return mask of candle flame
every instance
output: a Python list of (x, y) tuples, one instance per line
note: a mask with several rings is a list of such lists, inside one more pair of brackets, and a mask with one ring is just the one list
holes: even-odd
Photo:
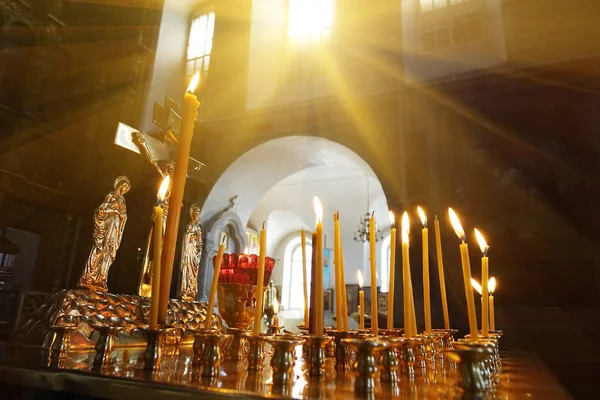
[(244, 254), (248, 254), (248, 247), (245, 247), (243, 253)]
[(278, 298), (274, 298), (273, 304), (274, 314), (277, 315), (279, 311), (279, 303), (277, 299)]
[(471, 284), (474, 289), (481, 295), (482, 293), (482, 286), (473, 278), (471, 278)]
[(187, 92), (192, 93), (195, 91), (200, 81), (200, 71), (197, 71), (192, 78), (189, 85), (187, 89)]
[(448, 209), (450, 219), (453, 227), (457, 236), (464, 242), (466, 239), (465, 234), (459, 219), (458, 217), (452, 208)]
[(425, 213), (421, 207), (419, 205), (417, 208), (417, 211), (421, 220), (423, 227), (426, 228), (427, 226), (427, 218)]
[(357, 277), (359, 286), (362, 291), (364, 284), (364, 283), (362, 275), (363, 274), (359, 271), (357, 271)]
[(318, 223), (322, 222), (323, 216), (323, 210), (322, 205), (318, 197), (314, 196), (313, 201), (316, 218), (317, 223)]
[(495, 277), (491, 277), (488, 282), (488, 291), (491, 296), (494, 292), (496, 288), (497, 281), (496, 281)]
[(395, 217), (393, 212), (391, 211), (389, 211), (389, 218), (391, 226), (391, 229), (394, 229), (395, 227)]
[(170, 176), (168, 174), (163, 180), (160, 186), (160, 188), (158, 194), (158, 200), (159, 202), (163, 202), (165, 198), (167, 191), (169, 187), (170, 180)]
[(487, 256), (488, 251), (489, 247), (486, 242), (484, 236), (477, 230), (479, 229), (474, 229), (475, 233), (475, 235), (479, 244), (483, 256)]
[(410, 223), (408, 213), (405, 211), (403, 214), (401, 227), (402, 243), (408, 243), (408, 240), (410, 228)]

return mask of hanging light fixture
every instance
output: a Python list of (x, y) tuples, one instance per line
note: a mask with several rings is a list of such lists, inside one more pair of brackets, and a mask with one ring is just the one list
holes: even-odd
[[(354, 240), (358, 242), (364, 243), (370, 241), (370, 227), (369, 220), (371, 216), (372, 212), (370, 210), (370, 191), (369, 178), (367, 175), (367, 210), (365, 214), (360, 217), (357, 230), (354, 233)], [(380, 232), (377, 221), (375, 226), (376, 230), (375, 235), (375, 240), (379, 241), (383, 239), (383, 236)]]

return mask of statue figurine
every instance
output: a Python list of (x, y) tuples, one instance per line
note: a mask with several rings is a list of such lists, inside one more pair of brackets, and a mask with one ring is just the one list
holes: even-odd
[(130, 189), (130, 180), (125, 176), (119, 176), (114, 183), (114, 191), (109, 192), (104, 201), (94, 212), (94, 230), (93, 237), (94, 243), (84, 270), (80, 278), (78, 286), (94, 290), (103, 292), (107, 290), (107, 277), (109, 269), (113, 262), (120, 244), (127, 218), (126, 202), (124, 196)]
[(202, 228), (199, 222), (200, 212), (200, 207), (195, 204), (190, 207), (190, 214), (191, 220), (187, 225), (184, 237), (183, 244), (180, 267), (181, 277), (181, 282), (180, 297), (184, 300), (195, 300), (197, 295), (197, 286), (198, 274), (202, 250)]
[[(151, 219), (152, 223), (149, 232), (146, 244), (146, 247), (142, 264), (143, 264), (138, 291), (140, 296), (149, 297), (151, 296), (152, 288), (152, 273), (153, 259), (152, 261), (153, 251), (152, 253), (154, 234), (153, 236), (154, 222), (154, 207)], [(169, 199), (171, 192), (171, 188), (172, 178), (171, 180), (165, 198), (161, 205), (164, 211), (163, 214), (163, 238), (166, 227), (166, 223), (169, 207)], [(171, 161), (166, 164), (164, 171), (157, 167), (162, 177), (172, 176), (174, 172), (174, 162)]]

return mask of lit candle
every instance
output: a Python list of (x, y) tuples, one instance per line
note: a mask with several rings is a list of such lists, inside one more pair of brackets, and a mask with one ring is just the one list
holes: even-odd
[(481, 277), (483, 285), (482, 290), (482, 310), (481, 314), (482, 324), (482, 337), (489, 337), (489, 319), (488, 312), (489, 308), (488, 289), (488, 285), (485, 283), (488, 282), (489, 270), (489, 260), (487, 255), (489, 248), (482, 234), (475, 228), (475, 234), (482, 252), (482, 263), (481, 261), (482, 268)]
[(387, 329), (393, 329), (394, 323), (394, 307), (395, 285), (395, 268), (396, 246), (396, 236), (395, 217), (392, 211), (389, 211), (389, 217), (391, 226), (390, 231), (390, 245), (389, 270), (388, 301), (387, 324)]
[(315, 287), (316, 289), (316, 271), (317, 238), (316, 231), (312, 231), (312, 238), (311, 271), (310, 297), (309, 318), (309, 334), (314, 335), (316, 331), (316, 319), (317, 321), (316, 312), (316, 303), (317, 299), (316, 292)]
[(430, 288), (429, 265), (428, 235), (427, 217), (421, 207), (416, 207), (423, 226), (422, 231), (422, 247), (423, 277), (424, 299), (424, 307), (425, 329), (425, 333), (431, 333), (431, 305)]
[(371, 288), (371, 327), (373, 335), (378, 335), (378, 311), (377, 284), (376, 261), (376, 240), (375, 236), (376, 226), (373, 212), (369, 220), (369, 233), (370, 255)]
[(490, 329), (495, 332), (495, 310), (493, 293), (495, 292), (496, 286), (496, 280), (493, 276), (488, 283), (489, 299), (489, 303), (490, 325)]
[(434, 223), (435, 230), (436, 248), (439, 280), (443, 314), (444, 322), (444, 329), (450, 329), (448, 308), (446, 290), (444, 273), (441, 240), (440, 228), (439, 223), (437, 216), (435, 216)]
[(256, 289), (255, 295), (256, 301), (253, 336), (260, 336), (262, 315), (263, 315), (264, 286), (264, 275), (266, 252), (266, 233), (264, 221), (260, 232), (259, 253), (259, 258)]
[(211, 283), (211, 287), (209, 295), (209, 301), (208, 301), (206, 317), (204, 325), (204, 329), (208, 330), (211, 329), (212, 323), (212, 319), (215, 301), (217, 293), (218, 283), (220, 271), (223, 259), (226, 238), (224, 237), (218, 249), (217, 255), (213, 269), (213, 274)]
[(188, 164), (195, 122), (198, 114), (199, 101), (193, 93), (201, 79), (198, 71), (192, 79), (184, 97), (183, 112), (177, 146), (174, 172), (170, 198), (170, 209), (168, 214), (161, 260), (162, 270), (161, 274), (159, 312), (158, 318), (161, 325), (165, 325), (175, 255), (176, 243), (185, 186), (188, 169)]
[(410, 223), (408, 213), (404, 212), (402, 219), (401, 231), (402, 243), (402, 254), (403, 276), (403, 289), (404, 311), (404, 322), (405, 336), (410, 337), (416, 335), (416, 324), (413, 320), (414, 306), (414, 302), (413, 298), (410, 268), (409, 249), (409, 239)]
[(322, 206), (318, 198), (315, 196), (313, 201), (317, 220), (315, 232), (316, 232), (316, 257), (315, 277), (314, 275), (316, 302), (315, 300), (316, 310), (315, 309), (316, 318), (315, 325), (316, 323), (315, 333), (318, 337), (323, 335), (324, 312), (323, 298), (324, 294), (323, 281), (324, 277), (323, 266), (323, 230), (322, 225), (323, 211)]
[(341, 249), (340, 242), (341, 238), (339, 218), (339, 214), (337, 211), (334, 215), (334, 257), (335, 279), (336, 324), (336, 330), (339, 331), (343, 330), (343, 320), (342, 316), (343, 312), (342, 302), (341, 269)]
[(149, 321), (150, 329), (158, 329), (158, 319), (160, 296), (161, 270), (161, 259), (163, 244), (164, 215), (163, 204), (169, 184), (170, 176), (166, 176), (163, 180), (158, 193), (158, 199), (154, 211), (154, 221), (153, 264), (152, 277), (153, 281), (151, 298), (150, 317)]
[(306, 250), (306, 244), (305, 231), (302, 227), (301, 234), (302, 258), (303, 277), (304, 311), (304, 326), (307, 327), (309, 326), (308, 297), (308, 290), (307, 273)]
[(460, 248), (464, 284), (468, 315), (470, 335), (472, 340), (476, 340), (478, 337), (477, 324), (475, 309), (474, 296), (471, 286), (471, 273), (470, 262), (465, 234), (458, 217), (452, 208), (449, 208), (449, 214), (452, 225), (457, 235), (461, 241)]
[(364, 329), (364, 292), (363, 288), (364, 284), (362, 275), (360, 271), (359, 272), (358, 270), (357, 275), (359, 286), (359, 329)]

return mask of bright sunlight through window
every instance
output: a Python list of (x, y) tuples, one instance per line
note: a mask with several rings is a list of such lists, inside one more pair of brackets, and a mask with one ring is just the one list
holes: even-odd
[(301, 41), (308, 40), (312, 41), (326, 39), (330, 36), (333, 23), (333, 19), (334, 7), (333, 0), (289, 0), (288, 30), (288, 37), (293, 40), (297, 40)]
[(201, 75), (205, 75), (208, 69), (210, 61), (210, 55), (212, 50), (212, 46), (215, 18), (214, 12), (210, 12), (199, 16), (192, 21), (189, 38), (187, 57), (188, 61), (187, 70), (187, 76), (193, 75), (197, 71), (201, 71)]

